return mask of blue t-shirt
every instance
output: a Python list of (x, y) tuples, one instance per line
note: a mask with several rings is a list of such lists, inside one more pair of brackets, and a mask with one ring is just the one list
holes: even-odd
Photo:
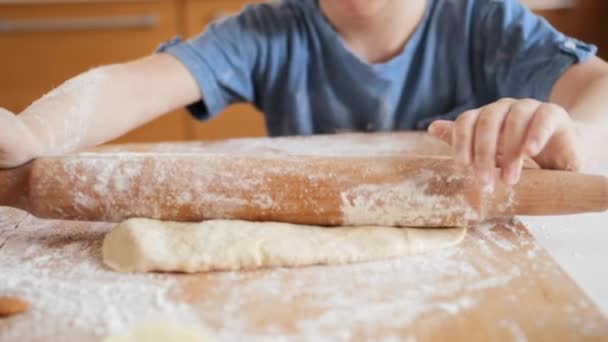
[(251, 102), (264, 113), (268, 135), (304, 135), (350, 131), (383, 131), (423, 129), (436, 119), (453, 119), (466, 110), (482, 106), (504, 97), (536, 99), (547, 102), (553, 84), (570, 65), (586, 60), (596, 52), (596, 47), (565, 36), (515, 0), (428, 0), (423, 19), (402, 51), (388, 62), (376, 64), (366, 63), (352, 53), (324, 17), (316, 0), (285, 0), (247, 6), (242, 12), (212, 24), (200, 35), (186, 42), (175, 39), (159, 49), (175, 56), (188, 68), (200, 88), (204, 100), (188, 107), (199, 120), (211, 118), (226, 106), (236, 102)]

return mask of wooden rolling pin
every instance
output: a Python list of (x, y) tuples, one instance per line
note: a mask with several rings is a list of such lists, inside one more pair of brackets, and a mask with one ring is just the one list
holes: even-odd
[(257, 221), (278, 221), (304, 224), (329, 225), (458, 226), (491, 218), (516, 214), (549, 215), (602, 211), (608, 209), (608, 183), (605, 177), (557, 171), (525, 170), (520, 183), (510, 190), (497, 181), (495, 189), (483, 189), (475, 180), (470, 170), (463, 170), (454, 166), (450, 158), (442, 156), (422, 157), (397, 155), (359, 156), (249, 155), (245, 154), (102, 152), (40, 158), (20, 168), (0, 171), (0, 205), (21, 208), (41, 218), (116, 222), (132, 217), (141, 217), (179, 221), (199, 221), (209, 219), (239, 219)]

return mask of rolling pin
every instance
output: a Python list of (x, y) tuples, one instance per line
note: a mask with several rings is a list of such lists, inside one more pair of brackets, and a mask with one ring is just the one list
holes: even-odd
[(0, 205), (23, 209), (40, 218), (116, 222), (133, 217), (141, 217), (177, 221), (199, 221), (211, 219), (237, 219), (255, 221), (272, 221), (331, 226), (340, 225), (373, 225), (431, 227), (461, 226), (488, 219), (514, 215), (552, 215), (602, 211), (608, 209), (608, 183), (606, 177), (560, 171), (524, 170), (521, 181), (511, 189), (497, 181), (494, 188), (488, 189), (477, 183), (471, 170), (457, 167), (448, 156), (407, 156), (401, 155), (353, 156), (255, 155), (248, 154), (107, 152), (103, 153), (84, 153), (62, 156), (40, 158), (24, 166), (9, 170), (0, 170)]

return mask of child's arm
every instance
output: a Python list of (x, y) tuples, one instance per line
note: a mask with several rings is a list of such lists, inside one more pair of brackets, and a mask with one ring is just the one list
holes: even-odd
[(524, 156), (531, 156), (544, 168), (571, 170), (580, 170), (589, 160), (603, 157), (606, 153), (601, 147), (608, 133), (608, 64), (595, 56), (588, 62), (573, 66), (561, 76), (553, 88), (549, 104), (529, 99), (518, 100), (503, 99), (478, 109), (466, 112), (453, 122), (439, 121), (429, 127), (430, 133), (452, 144), (456, 161), (466, 165), (474, 165), (481, 180), (490, 182), (490, 173), (498, 159), (502, 170), (502, 180), (513, 185), (519, 180)]
[[(571, 118), (578, 122), (585, 124), (586, 132), (591, 141), (600, 143), (599, 146), (603, 145), (607, 136), (608, 128), (608, 63), (596, 57), (587, 63), (572, 66), (556, 83), (551, 94), (551, 101), (563, 106), (569, 113)], [(598, 153), (600, 149), (596, 149)]]
[(175, 58), (167, 54), (159, 53), (128, 63), (104, 66), (90, 70), (70, 80), (35, 102), (20, 114), (16, 116), (6, 110), (0, 110), (0, 167), (11, 167), (19, 165), (39, 156), (62, 153), (102, 143), (117, 137), (176, 108), (195, 102), (201, 98), (198, 86), (186, 68)]

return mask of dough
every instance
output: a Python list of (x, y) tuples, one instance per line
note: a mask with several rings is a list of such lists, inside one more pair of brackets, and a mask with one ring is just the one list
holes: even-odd
[(211, 340), (202, 335), (199, 331), (181, 326), (174, 323), (164, 322), (160, 322), (156, 323), (148, 323), (141, 326), (129, 333), (124, 335), (118, 335), (107, 337), (101, 342), (165, 342), (169, 341), (192, 342), (206, 342)]
[(284, 267), (320, 264), (341, 264), (376, 260), (426, 252), (458, 244), (464, 237), (467, 228), (425, 229), (382, 227), (345, 227), (333, 228), (282, 223), (215, 220), (198, 223), (182, 223), (136, 218), (119, 223), (104, 239), (102, 250), (104, 263), (116, 271), (127, 272), (165, 271), (172, 272), (201, 272), (219, 270), (246, 270), (264, 267)]

